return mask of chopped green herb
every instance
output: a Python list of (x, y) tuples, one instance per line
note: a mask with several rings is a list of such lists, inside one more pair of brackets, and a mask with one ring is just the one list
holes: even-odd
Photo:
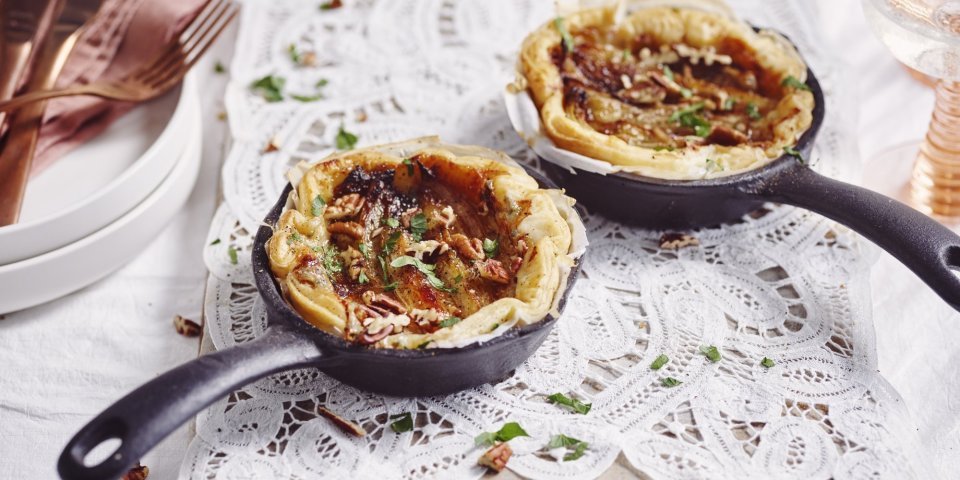
[(358, 244), (358, 249), (364, 256), (365, 257), (369, 257), (370, 251), (371, 251), (370, 247), (367, 243), (363, 242), (362, 242)]
[(712, 345), (707, 346), (700, 346), (699, 348), (700, 352), (704, 354), (711, 362), (715, 363), (721, 360), (721, 355), (718, 349)]
[(672, 146), (667, 146), (660, 145), (653, 147), (654, 151), (668, 151), (672, 152), (676, 149)]
[(783, 148), (784, 154), (792, 156), (798, 159), (801, 163), (805, 163), (805, 159), (803, 156), (802, 152), (798, 151), (794, 146), (788, 146)]
[(267, 75), (255, 81), (251, 85), (251, 89), (253, 92), (258, 94), (268, 102), (276, 102), (284, 100), (282, 92), (285, 84), (285, 78), (273, 75)]
[(422, 239), (422, 235), (426, 232), (427, 228), (427, 220), (426, 216), (422, 213), (418, 213), (411, 218), (410, 223), (410, 231), (412, 236), (415, 241), (419, 241)]
[(237, 250), (233, 245), (229, 246), (227, 252), (231, 262), (231, 264), (236, 265), (238, 262), (238, 252)]
[(398, 284), (399, 283), (395, 281), (384, 286), (384, 291), (388, 292), (392, 292), (393, 291), (397, 288)]
[(669, 362), (669, 358), (666, 354), (661, 354), (651, 363), (650, 368), (653, 370), (658, 370), (662, 367)]
[(667, 65), (663, 65), (662, 68), (664, 75), (669, 81), (674, 82), (675, 82), (675, 79), (674, 74), (671, 68)]
[(810, 91), (810, 87), (793, 76), (791, 74), (782, 80), (781, 85), (785, 87), (789, 87), (800, 90)]
[(330, 276), (343, 270), (343, 266), (339, 252), (333, 245), (323, 251), (323, 263), (324, 267)]
[(392, 415), (388, 419), (395, 420), (389, 425), (394, 432), (401, 433), (410, 431), (414, 429), (413, 417), (410, 412), (400, 414)]
[(296, 243), (301, 241), (302, 239), (301, 235), (297, 232), (294, 232), (289, 235), (287, 239), (287, 243), (290, 244)]
[(775, 364), (775, 362), (771, 359), (767, 357), (764, 357), (759, 364), (766, 368), (772, 368)]
[(628, 49), (626, 49), (622, 51), (622, 60), (625, 61), (632, 59), (633, 55), (631, 51)]
[(680, 121), (682, 116), (696, 113), (704, 108), (704, 102), (699, 102), (680, 109), (672, 113), (668, 119), (669, 122), (676, 122)]
[(427, 340), (417, 346), (416, 349), (422, 349), (424, 348), (432, 342), (434, 340)]
[(393, 231), (384, 244), (384, 252), (389, 253), (393, 251), (401, 235), (401, 231)]
[(407, 173), (412, 176), (414, 173), (414, 165), (411, 159), (407, 158), (403, 159), (402, 163), (407, 166)]
[(299, 52), (295, 44), (291, 43), (288, 48), (288, 53), (290, 57), (292, 62), (299, 65), (302, 61), (302, 56)]
[(548, 449), (565, 448), (569, 451), (563, 458), (564, 461), (569, 461), (576, 460), (582, 457), (588, 447), (588, 443), (575, 438), (560, 434), (553, 436), (547, 445)]
[(563, 17), (556, 17), (554, 20), (554, 25), (560, 34), (562, 39), (562, 44), (565, 52), (569, 52), (573, 50), (574, 44), (573, 38), (569, 32), (566, 27), (565, 20)]
[(581, 414), (586, 414), (592, 409), (592, 404), (582, 402), (576, 399), (568, 397), (561, 393), (555, 393), (547, 397), (548, 401), (571, 408), (574, 411)]
[(383, 221), (387, 226), (393, 228), (397, 228), (399, 225), (399, 221), (395, 218), (387, 218)]
[(454, 278), (454, 282), (458, 284), (462, 282), (463, 278), (463, 277), (462, 273), (458, 273), (456, 277)]
[(462, 321), (462, 319), (454, 316), (450, 316), (445, 319), (439, 323), (440, 328), (445, 328), (450, 327)]
[(226, 69), (224, 65), (220, 61), (216, 61), (214, 65), (214, 72), (220, 74), (225, 73)]
[(382, 271), (383, 281), (385, 284), (389, 282), (385, 257), (381, 255), (377, 257)]
[(316, 195), (311, 203), (311, 213), (314, 217), (318, 217), (322, 215), (324, 207), (326, 203), (320, 195)]
[(529, 435), (517, 422), (510, 422), (505, 424), (496, 432), (485, 432), (475, 437), (475, 442), (478, 446), (483, 445), (491, 445), (497, 442), (506, 442), (516, 437), (525, 436), (529, 437)]
[(446, 288), (441, 279), (438, 278), (434, 272), (435, 266), (433, 265), (427, 264), (412, 256), (404, 255), (396, 258), (389, 264), (393, 268), (400, 268), (406, 266), (413, 266), (423, 274), (426, 276), (427, 280), (434, 288), (441, 289), (445, 289)]
[(364, 271), (361, 270), (358, 276), (358, 282), (361, 284), (365, 284), (369, 283), (369, 279), (366, 275)]
[(670, 388), (675, 387), (681, 384), (682, 382), (672, 377), (667, 377), (661, 380), (661, 382), (663, 386)]
[(487, 257), (488, 258), (494, 258), (497, 254), (499, 250), (499, 243), (497, 239), (492, 239), (484, 238), (482, 245), (483, 250)]
[(694, 129), (695, 135), (701, 137), (705, 137), (709, 135), (711, 128), (711, 126), (709, 122), (701, 116), (694, 113), (685, 113), (679, 116), (679, 121), (682, 126), (691, 127)]
[(293, 94), (289, 95), (295, 100), (305, 103), (313, 102), (324, 98), (324, 95), (319, 92), (312, 95), (307, 95)]
[(335, 139), (337, 149), (342, 150), (352, 150), (355, 146), (358, 140), (357, 136), (345, 130), (343, 124), (341, 124)]
[(722, 109), (725, 110), (732, 110), (736, 104), (737, 103), (735, 99), (729, 97), (724, 100), (724, 101), (722, 105)]
[(752, 102), (748, 102), (746, 108), (746, 112), (750, 119), (754, 120), (758, 120), (762, 118), (762, 117), (756, 104)]
[(500, 324), (498, 323), (494, 323), (496, 324), (493, 324), (489, 331), (486, 333), (491, 333), (495, 331), (499, 328)]
[(220, 238), (218, 238), (214, 240), (209, 244), (211, 246), (216, 245), (222, 242)]
[(327, 85), (329, 81), (325, 78), (321, 78), (315, 83), (315, 87), (319, 89)]
[(683, 97), (683, 98), (688, 99), (692, 97), (693, 93), (690, 89), (686, 88), (681, 88), (680, 92)]

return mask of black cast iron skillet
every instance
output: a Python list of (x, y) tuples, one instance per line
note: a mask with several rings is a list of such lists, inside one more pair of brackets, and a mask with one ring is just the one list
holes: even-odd
[[(237, 388), (274, 373), (304, 367), (316, 367), (340, 381), (368, 391), (397, 396), (427, 396), (449, 393), (504, 379), (539, 347), (558, 319), (550, 315), (536, 324), (514, 328), (488, 341), (458, 348), (413, 350), (375, 349), (356, 346), (316, 328), (304, 321), (284, 300), (270, 270), (265, 245), (273, 231), (264, 225), (258, 230), (253, 247), (252, 262), (256, 284), (266, 306), (269, 326), (262, 336), (250, 342), (200, 357), (168, 372), (145, 384), (119, 400), (81, 429), (67, 444), (58, 461), (58, 472), (64, 479), (91, 480), (119, 478), (148, 451), (179, 426), (208, 406)], [(115, 452), (97, 465), (85, 465), (84, 458), (96, 447), (113, 438), (122, 442)], [(288, 185), (263, 222), (273, 226), (283, 210), (292, 187)], [(579, 259), (569, 275), (558, 306), (561, 311), (579, 272)], [(557, 188), (552, 182), (535, 172), (529, 172), (545, 188)]]
[[(960, 266), (960, 237), (934, 220), (908, 206), (881, 194), (820, 175), (799, 159), (789, 155), (784, 155), (763, 167), (737, 175), (712, 179), (683, 181), (665, 180), (624, 173), (600, 174), (556, 165), (546, 159), (541, 164), (546, 173), (582, 204), (610, 218), (652, 229), (687, 229), (737, 221), (766, 202), (774, 202), (798, 206), (826, 216), (853, 229), (891, 254), (912, 270), (954, 309), (960, 310), (960, 279), (955, 272)], [(813, 72), (808, 70), (807, 83), (815, 98), (812, 125), (799, 139), (796, 148), (808, 159), (825, 114), (823, 92)]]

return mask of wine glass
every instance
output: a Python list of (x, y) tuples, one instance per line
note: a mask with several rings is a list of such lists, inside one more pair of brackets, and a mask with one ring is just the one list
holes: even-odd
[[(919, 72), (937, 79), (935, 107), (927, 133), (924, 139), (883, 152), (870, 162), (863, 182), (869, 187), (899, 199), (951, 226), (960, 225), (960, 0), (862, 0), (862, 5), (867, 19), (875, 33), (899, 61)], [(912, 175), (906, 172), (912, 164)]]

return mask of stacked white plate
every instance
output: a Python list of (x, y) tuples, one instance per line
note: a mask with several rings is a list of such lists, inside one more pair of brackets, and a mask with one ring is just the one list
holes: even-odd
[(201, 138), (201, 118), (194, 79), (189, 75), (180, 87), (158, 99), (139, 105), (112, 124), (108, 129), (53, 164), (29, 182), (19, 224), (0, 228), (0, 313), (16, 311), (54, 299), (90, 284), (118, 268), (142, 251), (143, 246), (158, 234), (185, 202), (195, 183), (200, 164)]

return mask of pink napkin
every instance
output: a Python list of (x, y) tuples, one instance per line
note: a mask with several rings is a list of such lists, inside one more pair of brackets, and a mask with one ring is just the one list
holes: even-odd
[[(162, 47), (168, 44), (200, 10), (206, 0), (105, 0), (98, 15), (86, 29), (68, 60), (58, 81), (58, 86), (66, 86), (76, 83), (87, 83), (101, 79), (119, 79), (158, 53)], [(52, 100), (48, 104), (31, 173), (35, 175), (72, 149), (103, 131), (110, 123), (134, 106), (130, 103), (103, 100), (95, 97), (77, 96)]]

